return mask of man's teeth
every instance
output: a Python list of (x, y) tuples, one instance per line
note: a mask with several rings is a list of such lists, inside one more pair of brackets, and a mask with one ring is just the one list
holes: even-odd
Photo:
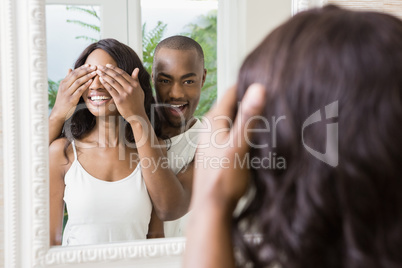
[(110, 97), (102, 96), (92, 96), (91, 99), (93, 101), (97, 101), (110, 99)]
[(175, 108), (179, 108), (184, 106), (186, 104), (178, 105), (171, 104), (171, 107)]

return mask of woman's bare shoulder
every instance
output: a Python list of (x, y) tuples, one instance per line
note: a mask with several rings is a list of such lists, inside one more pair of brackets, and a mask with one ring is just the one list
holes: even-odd
[[(57, 161), (57, 162), (66, 164), (72, 160), (73, 156), (73, 151), (72, 146), (70, 142), (67, 138), (60, 138), (55, 140), (50, 144), (49, 149), (49, 155), (50, 161)], [(67, 146), (67, 150), (65, 151), (66, 146)]]
[(58, 138), (51, 143), (49, 147), (49, 152), (52, 154), (57, 153), (61, 151), (63, 152), (65, 147), (67, 143), (69, 143), (68, 139), (66, 138)]

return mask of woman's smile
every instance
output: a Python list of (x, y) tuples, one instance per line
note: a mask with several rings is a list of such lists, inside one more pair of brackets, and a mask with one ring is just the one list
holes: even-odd
[(112, 97), (111, 96), (101, 95), (93, 94), (88, 96), (88, 99), (91, 105), (96, 106), (104, 105), (112, 99)]

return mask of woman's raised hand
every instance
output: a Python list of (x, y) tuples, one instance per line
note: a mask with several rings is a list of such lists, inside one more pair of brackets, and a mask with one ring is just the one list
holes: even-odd
[(96, 66), (90, 66), (88, 63), (78, 68), (73, 71), (70, 68), (67, 75), (60, 83), (55, 104), (52, 110), (50, 117), (59, 120), (63, 120), (63, 122), (69, 118), (73, 113), (77, 105), (79, 100), (83, 93), (89, 86), (92, 83), (93, 79), (96, 75)]
[(192, 212), (186, 235), (187, 239), (183, 267), (206, 267), (210, 268), (221, 267), (235, 267), (231, 230), (233, 212), (239, 199), (243, 196), (247, 189), (249, 181), (249, 171), (246, 167), (238, 165), (236, 158), (244, 160), (250, 148), (249, 140), (251, 137), (253, 128), (266, 103), (266, 90), (262, 85), (253, 84), (248, 89), (241, 102), (236, 115), (236, 87), (229, 89), (219, 103), (208, 114), (202, 121), (207, 127), (200, 136), (195, 162), (194, 172), (193, 193), (191, 203)]
[(135, 68), (131, 76), (119, 68), (108, 63), (106, 66), (97, 66), (98, 70), (96, 71), (100, 78), (102, 84), (112, 97), (117, 108), (122, 117), (128, 120), (133, 116), (138, 116), (142, 117), (146, 116), (144, 105), (144, 101), (145, 95), (138, 80), (139, 69)]
[[(228, 90), (220, 102), (209, 111), (203, 120), (204, 124), (210, 125), (210, 132), (203, 132), (200, 136), (200, 140), (195, 158), (196, 164), (193, 189), (192, 206), (204, 206), (209, 201), (214, 202), (214, 207), (221, 207), (231, 213), (239, 200), (247, 190), (249, 179), (249, 170), (238, 164), (237, 159), (244, 160), (250, 148), (250, 140), (253, 128), (257, 121), (266, 103), (266, 92), (264, 87), (259, 84), (253, 84), (248, 89), (244, 97), (236, 115), (236, 87), (233, 87)], [(200, 163), (203, 163), (198, 167), (196, 165)], [(219, 166), (215, 165), (219, 162)]]

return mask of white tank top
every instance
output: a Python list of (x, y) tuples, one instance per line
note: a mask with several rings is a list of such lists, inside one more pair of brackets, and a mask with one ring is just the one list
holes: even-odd
[[(170, 146), (171, 146), (167, 152), (169, 166), (175, 174), (179, 173), (182, 169), (194, 159), (195, 153), (197, 148), (200, 129), (204, 128), (202, 123), (197, 119), (196, 123), (189, 129), (185, 132), (176, 136), (172, 137), (170, 140)], [(164, 232), (166, 238), (173, 237), (184, 236), (187, 223), (190, 213), (186, 213), (183, 217), (173, 221), (164, 221)]]
[(89, 174), (81, 165), (78, 160), (75, 145), (73, 140), (72, 145), (75, 159), (65, 176), (65, 184), (64, 199), (68, 213), (68, 220), (64, 232), (62, 245), (83, 245), (114, 242), (129, 241), (137, 239), (146, 239), (152, 208), (152, 204), (141, 174), (141, 169), (139, 165), (136, 168), (129, 176), (118, 181), (110, 182), (98, 179)]

